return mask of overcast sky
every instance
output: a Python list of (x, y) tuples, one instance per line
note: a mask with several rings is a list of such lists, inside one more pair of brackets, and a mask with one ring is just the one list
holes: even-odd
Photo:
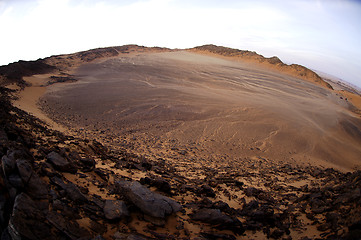
[(361, 87), (361, 1), (351, 0), (214, 0), (128, 0), (122, 1), (110, 0), (0, 0), (0, 66), (19, 60), (33, 60), (57, 54), (70, 53), (94, 48), (130, 44), (176, 48), (188, 48), (210, 43), (245, 50), (255, 51), (267, 57), (276, 55), (285, 63), (297, 63), (336, 76)]

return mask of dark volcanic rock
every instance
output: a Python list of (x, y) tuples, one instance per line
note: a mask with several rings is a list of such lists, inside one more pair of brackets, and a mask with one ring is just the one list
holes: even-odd
[(192, 217), (193, 220), (199, 221), (207, 223), (214, 225), (223, 225), (232, 224), (233, 222), (232, 218), (231, 218), (224, 214), (218, 209), (200, 209), (200, 210), (193, 214)]
[(68, 197), (73, 201), (77, 203), (84, 203), (88, 201), (87, 197), (82, 193), (81, 192), (78, 187), (74, 184), (70, 182), (66, 185), (66, 186), (64, 190), (66, 191)]
[(33, 170), (31, 165), (28, 161), (23, 159), (19, 159), (16, 164), (17, 164), (18, 171), (20, 176), (24, 183), (27, 183), (30, 179), (33, 173)]
[(171, 187), (169, 183), (169, 182), (164, 179), (160, 177), (153, 179), (152, 179), (148, 177), (144, 177), (146, 178), (141, 178), (140, 181), (143, 184), (148, 184), (148, 185), (156, 187), (159, 191), (161, 191), (165, 193), (170, 193), (171, 191)]
[(122, 181), (117, 181), (116, 184), (120, 191), (118, 192), (124, 194), (126, 198), (136, 206), (144, 213), (153, 217), (160, 218), (164, 218), (168, 215), (181, 210), (181, 205), (175, 201), (169, 198), (153, 192), (138, 182)]
[(202, 232), (200, 235), (204, 237), (209, 240), (236, 240), (236, 237), (232, 235), (216, 233)]
[(242, 224), (238, 219), (234, 219), (228, 216), (223, 213), (218, 209), (209, 209), (203, 208), (191, 215), (191, 218), (194, 220), (199, 221), (213, 225), (223, 229), (228, 229), (238, 234), (242, 234), (245, 230)]
[(77, 171), (71, 163), (66, 159), (59, 154), (55, 152), (52, 152), (47, 155), (47, 159), (54, 167), (56, 169), (60, 171), (74, 173)]
[(203, 193), (208, 197), (215, 197), (216, 195), (213, 189), (208, 185), (205, 184), (201, 186), (201, 193)]
[(129, 212), (127, 207), (123, 201), (115, 200), (106, 200), (104, 207), (104, 214), (107, 220), (112, 220), (124, 217), (129, 216)]
[(53, 239), (50, 227), (45, 221), (46, 212), (47, 208), (47, 204), (41, 204), (32, 200), (29, 196), (24, 193), (21, 193), (16, 197), (13, 209), (8, 228), (9, 233), (13, 239)]
[(83, 171), (85, 172), (92, 171), (94, 168), (96, 164), (95, 160), (92, 158), (80, 158), (80, 162), (83, 166)]
[(30, 178), (26, 187), (26, 193), (30, 196), (35, 199), (47, 199), (48, 197), (48, 188), (46, 184), (37, 174), (33, 173)]

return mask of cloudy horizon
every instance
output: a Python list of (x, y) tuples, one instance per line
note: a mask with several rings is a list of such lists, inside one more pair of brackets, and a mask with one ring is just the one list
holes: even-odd
[(175, 0), (128, 0), (124, 1), (106, 0), (40, 0), (36, 1), (14, 0), (0, 0), (0, 27), (2, 34), (0, 41), (0, 66), (20, 60), (34, 60), (54, 55), (71, 53), (100, 47), (117, 46), (128, 44), (174, 48), (190, 48), (206, 44), (212, 44), (244, 50), (254, 51), (267, 57), (277, 56), (286, 63), (296, 63), (337, 77), (361, 87), (361, 2), (353, 0), (301, 0), (285, 1), (275, 0), (271, 1), (261, 0), (222, 1), (218, 0), (207, 1)]

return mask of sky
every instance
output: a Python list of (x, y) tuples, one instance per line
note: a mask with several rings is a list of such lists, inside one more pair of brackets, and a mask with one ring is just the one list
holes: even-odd
[(35, 60), (53, 55), (71, 53), (100, 47), (117, 46), (129, 44), (175, 48), (190, 48), (206, 44), (212, 44), (245, 50), (255, 51), (267, 57), (277, 56), (286, 63), (296, 63), (337, 77), (361, 87), (361, 0), (211, 0), (62, 0), (0, 0), (0, 66), (20, 60)]

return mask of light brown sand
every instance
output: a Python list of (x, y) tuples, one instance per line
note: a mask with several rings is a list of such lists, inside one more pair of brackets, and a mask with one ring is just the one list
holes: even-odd
[(40, 97), (46, 93), (46, 89), (45, 84), (49, 80), (50, 74), (44, 74), (40, 75), (34, 75), (30, 77), (24, 77), (24, 80), (31, 85), (27, 87), (22, 91), (20, 93), (17, 100), (14, 102), (14, 106), (15, 106), (35, 116), (43, 121), (53, 129), (63, 132), (68, 131), (65, 127), (60, 124), (55, 122), (40, 110), (38, 105), (38, 101)]
[(198, 165), (197, 159), (203, 159), (198, 164), (230, 164), (249, 158), (260, 157), (274, 161), (309, 164), (348, 170), (359, 167), (361, 163), (361, 122), (359, 116), (350, 111), (350, 103), (339, 97), (337, 93), (309, 82), (240, 62), (186, 52), (179, 51), (167, 53), (147, 53), (120, 57), (83, 65), (75, 73), (79, 81), (75, 83), (52, 86), (44, 98), (47, 102), (42, 106), (50, 115), (70, 127), (80, 128), (90, 131), (97, 136), (103, 136), (104, 141), (114, 145), (125, 144), (132, 145), (134, 151), (146, 155), (182, 162), (186, 170), (188, 164)]

